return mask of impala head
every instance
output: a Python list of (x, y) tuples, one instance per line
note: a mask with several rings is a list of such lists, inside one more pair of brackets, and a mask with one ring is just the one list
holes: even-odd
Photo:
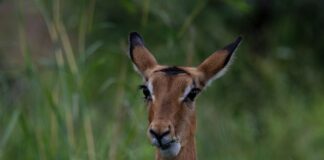
[(195, 99), (202, 89), (213, 80), (223, 75), (231, 62), (235, 50), (239, 44), (242, 38), (238, 37), (236, 41), (230, 44), (224, 48), (214, 53), (205, 60), (197, 67), (179, 67), (160, 65), (145, 46), (142, 38), (138, 33), (134, 32), (129, 35), (129, 55), (136, 69), (144, 79), (144, 83), (139, 87), (142, 89), (148, 108), (148, 116), (149, 124), (147, 134), (152, 144), (157, 147), (160, 154), (165, 157), (173, 157), (178, 155), (182, 148), (186, 146), (193, 138), (195, 134), (196, 125), (195, 112)]

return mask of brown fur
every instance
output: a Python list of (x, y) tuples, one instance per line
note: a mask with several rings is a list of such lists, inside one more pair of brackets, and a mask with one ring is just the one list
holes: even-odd
[[(180, 103), (177, 98), (182, 96), (184, 90), (186, 86), (193, 83), (193, 76), (185, 74), (181, 74), (174, 76), (167, 76), (162, 72), (155, 72), (148, 78), (151, 80), (154, 87), (154, 93), (155, 98), (156, 98), (154, 102), (148, 102), (148, 108), (150, 129), (155, 129), (157, 132), (162, 133), (168, 129), (168, 125), (171, 125), (171, 133), (172, 137), (179, 136), (182, 140), (181, 146), (184, 146), (179, 154), (175, 159), (184, 159), (188, 160), (195, 159), (195, 143), (194, 139), (196, 128), (196, 123), (194, 103)], [(162, 160), (163, 158), (157, 150), (157, 159)]]
[[(204, 61), (198, 68), (190, 67), (177, 67), (186, 72), (180, 72), (177, 74), (168, 74), (160, 70), (166, 69), (167, 67), (158, 64), (155, 59), (145, 47), (141, 37), (136, 33), (132, 33), (130, 37), (130, 52), (132, 60), (136, 67), (145, 79), (145, 83), (151, 83), (153, 87), (152, 100), (147, 102), (149, 127), (147, 133), (149, 138), (151, 135), (150, 130), (153, 130), (155, 133), (160, 134), (170, 131), (169, 136), (178, 139), (181, 145), (181, 150), (176, 156), (168, 159), (177, 160), (195, 160), (196, 158), (195, 138), (196, 128), (195, 101), (181, 101), (180, 97), (182, 97), (187, 87), (192, 86), (199, 89), (203, 89), (205, 85), (212, 77), (225, 68), (240, 40), (239, 38), (235, 43), (230, 44), (228, 47), (213, 54)], [(156, 150), (156, 160), (167, 160), (168, 158), (162, 156), (159, 149)]]

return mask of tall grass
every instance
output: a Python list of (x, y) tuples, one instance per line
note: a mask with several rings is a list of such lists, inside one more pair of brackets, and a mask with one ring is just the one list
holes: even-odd
[[(137, 87), (141, 82), (140, 78), (133, 70), (127, 55), (127, 33), (134, 30), (142, 31), (148, 46), (162, 64), (183, 64), (196, 65), (215, 50), (222, 47), (238, 34), (225, 21), (225, 15), (215, 11), (214, 4), (206, 1), (198, 2), (188, 1), (185, 6), (182, 1), (167, 2), (157, 1), (106, 1), (94, 0), (71, 1), (57, 0), (53, 1), (37, 0), (32, 1), (14, 0), (20, 51), (24, 58), (23, 66), (18, 69), (18, 73), (0, 73), (0, 159), (88, 159), (92, 160), (107, 159), (154, 159), (154, 149), (149, 143), (146, 137), (147, 118), (145, 107)], [(226, 76), (212, 84), (198, 99), (197, 110), (198, 123), (197, 140), (199, 159), (236, 159), (241, 160), (263, 159), (324, 159), (324, 121), (322, 117), (324, 110), (322, 75), (314, 76), (320, 73), (318, 68), (310, 63), (315, 62), (311, 57), (301, 58), (302, 52), (298, 52), (291, 58), (285, 59), (272, 55), (263, 57), (258, 55), (251, 54), (253, 42), (248, 35), (239, 50), (234, 64)], [(26, 3), (32, 3), (46, 25), (52, 48), (47, 64), (39, 64), (32, 56), (30, 38), (27, 31)], [(238, 3), (243, 6), (217, 8), (226, 13), (230, 11), (237, 13), (241, 7), (246, 13), (246, 2)], [(266, 52), (270, 53), (275, 52), (279, 47), (274, 45), (274, 49)], [(302, 72), (295, 72), (297, 67)], [(274, 30), (279, 34), (282, 30)]]

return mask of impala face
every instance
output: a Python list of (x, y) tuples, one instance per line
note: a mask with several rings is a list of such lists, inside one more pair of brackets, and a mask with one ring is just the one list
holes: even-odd
[(147, 81), (141, 87), (148, 106), (148, 117), (149, 123), (148, 132), (148, 136), (151, 140), (152, 144), (159, 148), (161, 152), (167, 157), (174, 156), (178, 154), (182, 146), (186, 143), (184, 140), (188, 138), (188, 136), (194, 135), (195, 127), (195, 113), (194, 102), (195, 98), (201, 90), (202, 86), (198, 81), (195, 76), (184, 69), (173, 67), (157, 67), (149, 77)]
[(142, 75), (144, 82), (140, 87), (142, 89), (148, 109), (148, 118), (149, 124), (147, 134), (152, 144), (157, 147), (158, 153), (164, 157), (176, 157), (187, 144), (193, 144), (192, 140), (195, 135), (196, 126), (195, 109), (195, 97), (202, 91), (204, 87), (214, 79), (219, 77), (224, 74), (232, 59), (234, 51), (241, 41), (241, 37), (223, 49), (214, 53), (199, 65), (197, 68), (193, 67), (173, 67), (158, 64), (153, 56), (144, 45), (144, 41), (138, 33), (134, 32), (130, 34), (129, 41), (130, 48), (129, 53), (131, 59), (137, 71)]

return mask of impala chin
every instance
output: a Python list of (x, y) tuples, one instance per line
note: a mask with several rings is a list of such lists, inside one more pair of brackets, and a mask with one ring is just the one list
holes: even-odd
[(164, 137), (161, 139), (152, 138), (152, 145), (156, 146), (160, 153), (162, 157), (170, 158), (174, 157), (178, 155), (181, 149), (181, 145), (178, 139), (172, 139), (167, 136), (168, 137)]
[(161, 156), (169, 158), (174, 157), (178, 155), (181, 149), (181, 146), (179, 142), (174, 142), (170, 144), (168, 148), (159, 148), (159, 149)]

